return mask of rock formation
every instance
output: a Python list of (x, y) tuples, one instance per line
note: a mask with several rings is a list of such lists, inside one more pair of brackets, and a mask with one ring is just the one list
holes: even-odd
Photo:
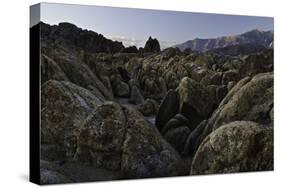
[[(256, 31), (243, 34), (243, 39), (259, 43), (262, 47), (243, 42), (239, 47), (234, 44), (242, 36), (237, 36), (227, 43), (214, 46), (212, 40), (205, 41), (197, 40), (190, 42), (189, 49), (167, 48), (161, 52), (159, 41), (150, 37), (143, 48), (125, 47), (120, 42), (112, 41), (95, 32), (81, 29), (67, 22), (52, 26), (40, 22), (41, 29), (41, 132), (41, 184), (136, 178), (167, 176), (273, 170), (273, 120), (274, 116), (273, 83), (273, 47), (268, 49), (266, 45), (272, 43), (271, 33)], [(224, 47), (200, 53), (193, 50), (205, 51), (215, 47)], [(227, 39), (222, 37), (218, 41)]]

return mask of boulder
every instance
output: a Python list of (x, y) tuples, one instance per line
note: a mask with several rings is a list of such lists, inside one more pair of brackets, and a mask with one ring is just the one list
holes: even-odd
[[(212, 72), (208, 74), (207, 74), (201, 79), (200, 84), (205, 86), (212, 85), (219, 85), (221, 84), (222, 76), (223, 74), (220, 72)], [(214, 65), (216, 65), (215, 63)]]
[(146, 99), (143, 104), (140, 105), (136, 108), (145, 116), (151, 116), (157, 114), (159, 107), (159, 105), (155, 100), (151, 99)]
[(91, 115), (87, 117), (78, 137), (77, 151), (75, 157), (76, 160), (87, 162), (93, 166), (96, 167), (110, 170), (119, 171), (124, 175), (123, 178), (141, 178), (148, 177), (171, 176), (182, 174), (184, 173), (182, 161), (179, 155), (162, 137), (155, 127), (151, 124), (136, 110), (128, 106), (121, 107), (119, 104), (112, 102), (106, 102), (95, 109)]
[(183, 166), (183, 162), (180, 157), (178, 153), (165, 141), (155, 127), (146, 120), (143, 117), (138, 111), (136, 111), (129, 107), (127, 107), (125, 111), (127, 118), (127, 130), (125, 139), (123, 145), (123, 152), (121, 166), (122, 171), (125, 173), (126, 177), (131, 178), (158, 177), (168, 176), (183, 175), (185, 171)]
[(171, 129), (164, 134), (163, 136), (166, 140), (167, 141), (180, 153), (182, 152), (185, 144), (185, 142), (189, 135), (191, 131), (190, 130), (187, 126), (181, 126), (173, 129)]
[(116, 103), (112, 102), (106, 102), (101, 105), (94, 110), (87, 118), (84, 122), (83, 126), (80, 131), (78, 142), (78, 147), (76, 157), (81, 161), (85, 161), (90, 163), (96, 167), (103, 168), (111, 170), (115, 170), (120, 169), (120, 165), (122, 149), (123, 140), (125, 135), (125, 128), (126, 118), (120, 105)]
[(163, 58), (165, 59), (169, 59), (177, 55), (180, 55), (181, 54), (181, 50), (180, 52), (179, 48), (169, 47), (170, 48), (166, 48), (162, 53)]
[(177, 119), (171, 118), (165, 125), (161, 130), (162, 135), (163, 135), (170, 130), (172, 130), (180, 127), (184, 125), (184, 126), (188, 126), (182, 123), (184, 122), (181, 122), (181, 121)]
[(238, 70), (232, 69), (234, 70), (229, 70), (223, 73), (222, 80), (222, 84), (226, 85), (229, 83), (227, 82), (234, 81), (240, 80), (239, 79), (239, 74)]
[(130, 93), (130, 90), (128, 84), (125, 84), (127, 83), (120, 81), (122, 82), (120, 82), (116, 85), (114, 85), (113, 90), (114, 94), (119, 97), (129, 97)]
[(177, 92), (173, 90), (169, 90), (167, 94), (161, 103), (156, 117), (156, 126), (160, 131), (164, 125), (175, 115), (179, 112), (179, 97)]
[(273, 73), (265, 73), (263, 74), (259, 74), (255, 76), (251, 79), (247, 77), (238, 82), (231, 90), (222, 101), (216, 111), (211, 116), (205, 129), (203, 138), (207, 136), (210, 133), (218, 128), (224, 124), (234, 121), (239, 120), (253, 121), (262, 124), (267, 124), (272, 123), (270, 116), (270, 111), (273, 106)]
[(197, 82), (193, 80), (188, 77), (184, 77), (181, 81), (177, 89), (175, 90), (179, 93), (180, 101), (180, 111), (183, 115), (189, 119), (192, 126), (195, 126), (204, 119), (209, 117), (209, 116), (212, 112), (214, 109), (215, 104), (215, 100), (211, 94), (201, 85)]
[(41, 137), (42, 143), (59, 145), (61, 148), (61, 150), (66, 152), (66, 155), (72, 155), (75, 149), (76, 137), (76, 131), (81, 125), (81, 124), (92, 110), (94, 110), (102, 101), (95, 96), (89, 91), (70, 82), (64, 81), (49, 80), (42, 85), (41, 94)]
[(111, 78), (111, 83), (114, 95), (118, 97), (129, 97), (130, 93), (130, 89), (128, 84), (123, 81), (122, 80), (121, 76), (119, 75), (112, 75)]
[(161, 130), (161, 133), (166, 140), (181, 154), (184, 148), (185, 142), (194, 127), (192, 127), (189, 121), (186, 117), (181, 114), (176, 114), (174, 117), (169, 120)]
[(249, 121), (234, 121), (219, 128), (213, 132), (207, 137), (204, 140), (200, 145), (193, 159), (191, 167), (191, 175), (204, 174), (224, 173), (239, 172), (258, 171), (273, 170), (273, 131), (272, 127), (265, 126)]
[(205, 126), (207, 122), (208, 121), (204, 120), (190, 133), (185, 142), (182, 154), (183, 157), (192, 158), (199, 146), (200, 142), (200, 137), (202, 133), (204, 130)]
[(130, 97), (129, 102), (133, 104), (142, 104), (144, 101), (144, 99), (142, 95), (137, 86), (133, 85), (131, 90), (131, 94)]
[(245, 57), (241, 67), (240, 66), (239, 72), (241, 76), (253, 76), (260, 73), (271, 72), (273, 71), (273, 50), (268, 50), (258, 53), (251, 54)]

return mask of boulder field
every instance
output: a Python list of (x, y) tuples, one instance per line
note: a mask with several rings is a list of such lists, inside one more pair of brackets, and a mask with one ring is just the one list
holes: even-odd
[(122, 179), (159, 177), (240, 172), (273, 170), (273, 135), (274, 101), (273, 49), (262, 49), (257, 52), (246, 54), (225, 55), (221, 53), (201, 53), (190, 50), (181, 51), (176, 48), (168, 48), (161, 51), (158, 40), (149, 38), (144, 48), (129, 47), (125, 48), (121, 43), (111, 41), (96, 33), (80, 29), (70, 24), (64, 23), (57, 26), (42, 25), (41, 88), (41, 184)]

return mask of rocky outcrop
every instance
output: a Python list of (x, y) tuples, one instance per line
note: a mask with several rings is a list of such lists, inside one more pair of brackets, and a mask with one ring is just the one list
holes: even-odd
[(195, 127), (198, 123), (204, 119), (208, 118), (209, 116), (212, 112), (214, 110), (215, 104), (214, 96), (210, 94), (210, 92), (204, 88), (197, 82), (187, 77), (184, 77), (181, 81), (177, 89), (178, 94), (179, 92), (180, 102), (180, 111), (183, 115), (189, 119), (192, 126)]
[(187, 138), (185, 142), (183, 147), (182, 156), (186, 158), (190, 158), (192, 159), (201, 142), (201, 136), (203, 132), (207, 122), (206, 120), (203, 120), (190, 134)]
[(200, 145), (194, 157), (191, 167), (191, 174), (209, 174), (220, 173), (241, 172), (256, 171), (273, 170), (273, 132), (272, 128), (248, 121), (235, 121), (219, 128), (213, 132), (207, 137), (204, 140)]
[(161, 131), (163, 127), (172, 117), (178, 113), (179, 109), (179, 105), (180, 105), (179, 101), (179, 97), (177, 92), (172, 90), (169, 90), (166, 96), (163, 100), (160, 105), (159, 110), (157, 114), (155, 124), (156, 122), (156, 127)]
[(104, 85), (100, 80), (95, 73), (93, 73), (89, 67), (86, 64), (73, 62), (66, 59), (65, 58), (57, 57), (57, 61), (61, 68), (67, 76), (71, 82), (83, 87), (89, 90), (94, 93), (94, 95), (102, 99), (113, 99), (113, 95), (112, 94)]
[(109, 53), (113, 53), (123, 51), (124, 47), (121, 42), (113, 41), (106, 38), (102, 35), (92, 31), (82, 29), (70, 23), (63, 22), (58, 25), (50, 25), (40, 22), (42, 42), (47, 43), (52, 46), (53, 44), (62, 46), (62, 47), (71, 49), (76, 52), (81, 50), (86, 51), (90, 53), (103, 52)]
[(110, 90), (103, 83), (97, 76), (86, 64), (82, 63), (76, 63), (73, 59), (55, 54), (54, 59), (49, 58), (47, 55), (42, 55), (42, 67), (41, 65), (42, 73), (42, 79), (41, 81), (54, 80), (62, 81), (60, 80), (68, 81), (87, 89), (91, 91), (94, 95), (103, 100), (106, 99), (113, 99), (113, 95)]
[(138, 106), (137, 109), (145, 116), (152, 116), (157, 114), (159, 108), (159, 104), (154, 100), (152, 99), (146, 99), (143, 103)]
[(84, 122), (83, 126), (80, 131), (80, 134), (78, 140), (78, 147), (76, 157), (81, 161), (85, 161), (90, 163), (99, 168), (104, 168), (112, 170), (120, 169), (121, 157), (123, 141), (125, 134), (126, 127), (125, 126), (126, 122), (126, 118), (121, 106), (116, 103), (110, 102), (106, 102), (100, 106), (94, 111), (87, 118)]
[(42, 54), (41, 63), (41, 84), (42, 84), (49, 80), (67, 81), (68, 81), (68, 79), (64, 72), (63, 72), (58, 64), (53, 60), (45, 55)]
[[(273, 161), (272, 150), (273, 146), (272, 139), (274, 111), (273, 104), (273, 49), (264, 50), (245, 55), (241, 54), (233, 56), (213, 52), (199, 53), (190, 49), (183, 52), (176, 48), (168, 48), (160, 52), (159, 41), (150, 37), (144, 48), (126, 47), (119, 43), (111, 41), (96, 33), (80, 29), (68, 23), (63, 23), (56, 26), (42, 25), (41, 58), (41, 123), (41, 158), (42, 162), (41, 167), (42, 182), (49, 183), (77, 182), (86, 181), (183, 175), (263, 170), (271, 170)], [(200, 46), (202, 42), (198, 39), (194, 45)], [(213, 44), (209, 43), (204, 48), (210, 48)]]
[(180, 157), (177, 153), (161, 136), (157, 129), (148, 123), (145, 119), (141, 118), (141, 115), (134, 110), (127, 108), (125, 112), (127, 115), (127, 125), (128, 127), (123, 147), (122, 170), (129, 178), (152, 177), (171, 176), (183, 174), (185, 173), (183, 162)]
[(89, 91), (72, 83), (64, 81), (59, 81), (51, 80), (46, 82), (42, 85), (41, 92), (42, 96), (41, 103), (41, 137), (42, 143), (50, 144), (54, 144), (59, 146), (60, 151), (64, 151), (65, 157), (69, 157), (73, 156), (75, 148), (76, 136), (76, 131), (81, 125), (81, 124), (92, 110), (94, 110), (102, 101), (95, 96)]
[(249, 55), (244, 57), (244, 60), (240, 68), (239, 69), (240, 76), (244, 77), (247, 76), (253, 76), (260, 73), (268, 72), (272, 72), (273, 70), (273, 51), (271, 50), (267, 50), (265, 51)]
[(161, 136), (155, 127), (154, 127), (137, 111), (129, 107), (122, 107), (116, 103), (112, 102), (106, 102), (95, 110), (86, 120), (80, 132), (78, 139), (76, 158), (80, 161), (88, 162), (96, 167), (112, 170), (121, 170), (127, 178), (137, 178), (163, 176), (170, 176), (183, 173), (181, 166), (182, 162), (180, 157), (177, 153)]
[(234, 121), (238, 120), (242, 120), (253, 121), (262, 124), (268, 124), (272, 123), (269, 115), (270, 111), (273, 107), (273, 73), (265, 73), (263, 74), (259, 74), (255, 76), (251, 79), (247, 77), (238, 82), (230, 91), (227, 95), (222, 101), (219, 106), (208, 121), (208, 123), (204, 132), (204, 137), (224, 124)]
[(168, 121), (163, 128), (162, 127), (161, 133), (166, 140), (180, 153), (182, 153), (184, 145), (186, 140), (190, 134), (192, 130), (189, 120), (181, 114), (176, 114), (173, 118)]
[(113, 75), (112, 75), (110, 79), (111, 81), (112, 89), (115, 96), (120, 97), (129, 97), (130, 93), (130, 89), (128, 84), (123, 81), (121, 75), (117, 74)]
[(145, 52), (152, 52), (156, 53), (154, 52), (159, 52), (160, 50), (160, 45), (157, 39), (155, 38), (156, 39), (152, 39), (150, 36), (146, 43), (143, 50)]

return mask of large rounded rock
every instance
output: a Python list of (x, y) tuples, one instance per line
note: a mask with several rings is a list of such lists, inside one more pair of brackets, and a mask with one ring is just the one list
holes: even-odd
[(63, 81), (59, 81), (51, 80), (43, 84), (41, 91), (41, 108), (42, 112), (41, 115), (41, 137), (42, 143), (53, 144), (57, 145), (62, 146), (62, 150), (67, 150), (71, 156), (73, 151), (75, 150), (76, 132), (80, 127), (82, 123), (92, 110), (94, 110), (102, 101), (95, 96), (89, 91), (83, 88), (69, 82)]
[(209, 120), (205, 130), (204, 131), (204, 137), (224, 124), (227, 123), (238, 120), (243, 120), (252, 121), (263, 124), (268, 124), (272, 122), (269, 114), (273, 106), (273, 73), (266, 73), (264, 74), (259, 74), (251, 79), (247, 77), (238, 82), (236, 86), (234, 86), (224, 99), (223, 99), (218, 108), (213, 114)]
[(222, 76), (223, 74), (220, 72), (212, 72), (208, 74), (201, 79), (200, 84), (205, 85), (203, 86), (214, 85), (219, 85), (221, 84)]
[(169, 90), (167, 94), (163, 100), (160, 105), (159, 110), (156, 117), (156, 125), (159, 130), (161, 130), (164, 125), (176, 114), (178, 113), (179, 109), (179, 97), (177, 92), (173, 90)]
[(116, 103), (112, 102), (106, 102), (100, 106), (88, 116), (83, 125), (83, 128), (81, 128), (79, 137), (78, 142), (78, 150), (77, 156), (80, 160), (90, 162), (95, 166), (113, 170), (120, 168), (121, 154), (121, 149), (125, 133), (125, 127), (126, 119), (122, 109), (120, 105)]
[(192, 158), (194, 154), (198, 148), (200, 143), (200, 137), (202, 133), (204, 130), (205, 126), (207, 122), (208, 121), (204, 120), (190, 133), (185, 142), (182, 154), (182, 156), (190, 158)]
[(164, 134), (168, 131), (176, 128), (184, 126), (189, 128), (189, 129), (193, 130), (193, 128), (190, 124), (189, 120), (181, 114), (176, 114), (174, 117), (169, 120), (161, 130), (161, 133)]
[(150, 116), (154, 115), (158, 112), (159, 106), (159, 105), (155, 100), (151, 99), (146, 99), (143, 104), (139, 105), (137, 109), (145, 116)]
[(122, 80), (120, 75), (112, 75), (111, 78), (111, 83), (114, 95), (118, 97), (129, 97), (130, 93), (130, 89), (128, 84), (123, 81)]
[(249, 121), (237, 121), (225, 125), (213, 132), (207, 137), (204, 140), (200, 145), (193, 159), (191, 170), (191, 174), (195, 175), (198, 174), (203, 174), (224, 173), (237, 172), (256, 171), (273, 170), (273, 131), (272, 127), (268, 127)]
[(187, 126), (183, 126), (179, 127), (172, 129), (168, 131), (164, 134), (164, 138), (180, 153), (182, 152), (185, 144), (185, 142), (189, 135), (191, 131), (190, 130)]
[(161, 130), (161, 133), (166, 140), (181, 154), (184, 148), (185, 142), (191, 132), (192, 129), (190, 127), (194, 128), (190, 125), (190, 124), (189, 120), (181, 114), (176, 114), (174, 117), (169, 120)]
[(154, 177), (184, 175), (183, 162), (179, 155), (162, 137), (155, 127), (151, 124), (137, 111), (131, 108), (127, 107), (125, 111), (127, 119), (127, 130), (125, 139), (123, 145), (123, 150), (121, 166), (122, 170), (128, 178), (135, 178)]
[(190, 123), (196, 126), (201, 120), (202, 120), (206, 118), (211, 114), (213, 110), (215, 105), (215, 101), (214, 96), (209, 93), (206, 89), (197, 82), (193, 80), (188, 77), (184, 77), (181, 81), (177, 89), (178, 94), (179, 92), (180, 100), (180, 112), (192, 122)]
[(134, 109), (128, 106), (122, 107), (119, 104), (111, 102), (106, 102), (97, 108), (91, 115), (87, 117), (78, 137), (78, 145), (75, 159), (81, 161), (88, 162), (95, 167), (111, 170), (120, 171), (124, 174), (124, 178), (139, 178), (148, 177), (169, 176), (178, 175), (184, 173), (181, 159), (177, 152), (165, 141), (155, 127), (147, 121), (141, 113)]

